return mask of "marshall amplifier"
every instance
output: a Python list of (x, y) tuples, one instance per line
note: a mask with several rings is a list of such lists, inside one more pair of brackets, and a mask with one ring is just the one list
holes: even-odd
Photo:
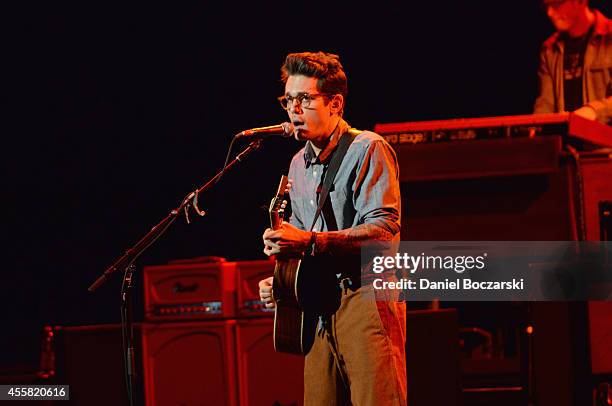
[(236, 277), (236, 262), (226, 262), (224, 258), (212, 257), (202, 257), (185, 260), (173, 261), (166, 265), (146, 266), (143, 271), (145, 311), (145, 319), (150, 321), (171, 320), (214, 319), (235, 317)]

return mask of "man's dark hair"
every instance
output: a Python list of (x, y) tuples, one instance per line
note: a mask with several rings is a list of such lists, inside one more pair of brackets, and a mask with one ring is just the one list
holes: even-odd
[(345, 99), (348, 92), (346, 75), (340, 62), (338, 55), (322, 52), (315, 52), (292, 53), (287, 55), (285, 62), (281, 69), (281, 79), (285, 84), (289, 76), (300, 75), (317, 78), (317, 88), (321, 93), (334, 94), (341, 94)]
[[(540, 0), (541, 5), (542, 7), (546, 7), (549, 3), (554, 3), (557, 1), (553, 0)], [(589, 0), (578, 0), (582, 3), (586, 3), (584, 4), (588, 7), (590, 2)], [(567, 1), (569, 0), (565, 0)]]

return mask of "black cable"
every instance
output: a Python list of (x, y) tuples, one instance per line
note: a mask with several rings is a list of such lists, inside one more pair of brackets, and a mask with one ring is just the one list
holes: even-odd
[(576, 213), (576, 221), (578, 228), (578, 241), (586, 241), (586, 232), (584, 208), (584, 197), (583, 182), (580, 161), (580, 156), (577, 150), (570, 145), (566, 145), (567, 150), (573, 159), (575, 168), (574, 179), (574, 190)]
[(214, 184), (217, 184), (221, 178), (223, 174), (224, 174), (230, 159), (231, 153), (233, 149), (234, 144), (237, 139), (237, 136), (234, 136), (231, 141), (228, 150), (225, 161), (222, 168), (220, 172), (221, 172), (220, 176), (216, 179)]

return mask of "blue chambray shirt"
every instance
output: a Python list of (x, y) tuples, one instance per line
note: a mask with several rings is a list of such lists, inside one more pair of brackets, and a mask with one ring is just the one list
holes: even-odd
[[(331, 201), (338, 229), (342, 230), (362, 224), (374, 224), (385, 229), (395, 236), (394, 240), (399, 240), (401, 212), (401, 200), (399, 182), (399, 169), (395, 152), (387, 142), (379, 135), (369, 131), (365, 131), (356, 136), (349, 148), (339, 169), (328, 197)], [(350, 128), (345, 121), (341, 120), (328, 145), (317, 158), (310, 143), (295, 154), (291, 162), (288, 176), (293, 182), (290, 194), (292, 212), (290, 223), (301, 229), (309, 230), (318, 206), (318, 190), (323, 180), (324, 171), (328, 166), (332, 152), (337, 145), (338, 137)], [(313, 231), (328, 231), (328, 226), (320, 214)]]

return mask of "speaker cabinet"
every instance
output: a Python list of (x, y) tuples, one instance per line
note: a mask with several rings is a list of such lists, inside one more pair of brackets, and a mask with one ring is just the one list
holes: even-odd
[[(586, 239), (590, 241), (609, 241), (612, 234), (612, 182), (609, 177), (612, 172), (612, 150), (605, 149), (581, 154), (581, 163), (583, 191), (583, 208)], [(593, 374), (612, 374), (612, 322), (612, 302), (590, 301), (588, 306), (590, 323), (589, 328), (591, 352), (591, 366)], [(606, 258), (610, 262), (612, 258)]]
[(589, 304), (590, 336), (591, 352), (591, 366), (593, 374), (612, 374), (612, 329), (611, 325), (612, 317), (612, 302), (592, 301)]
[(295, 406), (303, 404), (303, 376), (304, 358), (300, 356), (278, 353), (273, 349), (273, 318), (256, 318), (239, 320), (237, 326), (237, 347), (240, 394), (240, 406), (246, 406)]
[(236, 320), (225, 321), (216, 321), (152, 324), (145, 325), (142, 334), (142, 356), (146, 405), (151, 406), (183, 405), (188, 406), (212, 405), (227, 406), (237, 406), (237, 395), (234, 342)]
[[(100, 406), (115, 405), (120, 406), (129, 404), (125, 385), (121, 330), (118, 324), (106, 325), (63, 327), (54, 327), (55, 336), (56, 368), (57, 377), (55, 381), (59, 384), (68, 384), (70, 388), (70, 400), (67, 404), (77, 405)], [(140, 331), (140, 325), (135, 325), (136, 354), (139, 352), (137, 337)]]
[(408, 397), (408, 403), (412, 406), (441, 405), (458, 405), (461, 393), (459, 378), (459, 335), (457, 313), (455, 309), (447, 309), (443, 310), (419, 310), (407, 312), (406, 346)]

